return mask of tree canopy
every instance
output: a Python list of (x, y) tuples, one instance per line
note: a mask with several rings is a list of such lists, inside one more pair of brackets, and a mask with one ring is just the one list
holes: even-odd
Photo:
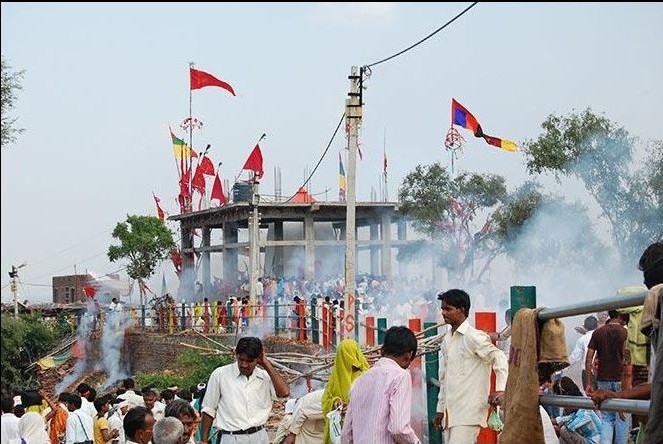
[(0, 136), (1, 142), (1, 146), (3, 147), (15, 141), (17, 135), (25, 130), (16, 127), (17, 117), (11, 117), (10, 112), (14, 109), (17, 98), (17, 91), (22, 89), (21, 81), (25, 71), (14, 71), (3, 55), (1, 58), (1, 86), (0, 90), (1, 94), (1, 132)]
[(159, 263), (168, 257), (169, 250), (175, 246), (171, 231), (167, 228), (164, 222), (157, 217), (149, 216), (128, 215), (126, 221), (118, 223), (113, 231), (112, 236), (120, 241), (120, 245), (111, 245), (107, 253), (110, 261), (114, 262), (120, 259), (128, 259), (127, 272), (128, 276), (141, 282), (151, 276)]
[(571, 113), (565, 116), (550, 115), (542, 124), (543, 133), (535, 140), (523, 143), (527, 169), (532, 174), (553, 173), (558, 179), (562, 176), (571, 176), (579, 179), (595, 199), (612, 228), (612, 237), (624, 260), (632, 263), (646, 246), (663, 235), (663, 143), (659, 141), (651, 142), (644, 164), (634, 160), (634, 151), (639, 141), (622, 128), (605, 117), (595, 114), (590, 108), (580, 113)]

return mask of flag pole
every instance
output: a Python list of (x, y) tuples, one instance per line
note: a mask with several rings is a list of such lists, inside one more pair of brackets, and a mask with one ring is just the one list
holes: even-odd
[[(194, 66), (194, 62), (189, 62), (190, 71), (189, 108), (189, 141), (190, 139), (189, 148), (191, 150), (193, 150), (193, 142), (192, 138), (193, 130), (192, 105), (192, 95), (191, 74), (191, 70)], [(192, 157), (190, 152), (189, 154), (188, 171), (191, 172), (192, 166)], [(192, 174), (189, 174), (189, 181), (188, 185), (192, 195), (192, 188), (191, 190), (192, 182)]]
[[(240, 170), (234, 179), (234, 183), (236, 183), (242, 173), (243, 169), (244, 170), (242, 166)], [(256, 143), (256, 145), (260, 145), (258, 144), (266, 137), (266, 133), (263, 133)], [(253, 148), (252, 151), (250, 152), (253, 152)], [(255, 149), (255, 146), (254, 147)]]

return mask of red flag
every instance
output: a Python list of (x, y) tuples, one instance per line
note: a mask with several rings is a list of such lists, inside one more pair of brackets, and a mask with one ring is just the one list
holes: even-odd
[(222, 184), (217, 172), (211, 192), (210, 200), (217, 199), (219, 200), (219, 205), (222, 206), (227, 203), (225, 195), (223, 191)]
[(215, 174), (215, 170), (214, 165), (209, 157), (205, 155), (206, 156), (203, 156), (201, 161), (197, 169), (200, 170), (201, 174), (212, 176), (216, 175)]
[(83, 287), (83, 290), (88, 298), (94, 298), (95, 295), (97, 290), (95, 288), (85, 286), (87, 287)]
[(228, 91), (234, 96), (236, 95), (231, 85), (223, 81), (222, 81), (210, 74), (190, 67), (190, 89), (193, 90), (198, 89), (209, 86), (217, 86), (222, 88)]
[(161, 207), (160, 206), (160, 200), (153, 192), (153, 197), (155, 201), (157, 209), (157, 213), (160, 220), (165, 220), (165, 213)]
[(263, 168), (263, 159), (259, 144), (256, 144), (253, 150), (249, 156), (242, 169), (245, 170), (250, 170), (255, 172), (258, 179), (262, 178), (264, 173)]
[(205, 179), (200, 167), (201, 166), (197, 167), (193, 177), (191, 185), (192, 189), (197, 191), (201, 194), (205, 194), (205, 187), (206, 189)]

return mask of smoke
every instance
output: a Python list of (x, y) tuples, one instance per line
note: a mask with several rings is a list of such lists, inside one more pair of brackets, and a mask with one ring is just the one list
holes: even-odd
[(80, 376), (88, 369), (88, 358), (92, 352), (92, 348), (90, 342), (90, 336), (94, 328), (96, 320), (96, 308), (92, 300), (88, 302), (86, 310), (81, 316), (77, 328), (77, 347), (81, 352), (74, 367), (72, 372), (67, 375), (61, 382), (57, 384), (55, 388), (56, 392), (61, 392), (72, 384), (77, 381)]
[(103, 367), (105, 372), (109, 377), (102, 387), (102, 391), (107, 388), (119, 380), (126, 378), (127, 374), (122, 362), (122, 350), (124, 342), (125, 331), (130, 322), (130, 317), (129, 313), (121, 311), (110, 311), (106, 317), (101, 340), (101, 351)]

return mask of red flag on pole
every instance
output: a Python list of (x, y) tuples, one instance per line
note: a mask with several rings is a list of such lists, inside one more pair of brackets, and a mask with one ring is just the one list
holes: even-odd
[(210, 200), (217, 199), (219, 200), (219, 205), (222, 206), (227, 203), (220, 178), (217, 172), (211, 192)]
[(199, 169), (201, 173), (205, 175), (214, 176), (215, 174), (215, 170), (214, 165), (211, 160), (208, 156), (204, 155), (197, 169), (198, 171)]
[(208, 73), (190, 67), (190, 89), (193, 90), (198, 89), (209, 86), (217, 86), (222, 88), (228, 91), (234, 96), (236, 95), (231, 85), (223, 81)]
[(86, 286), (87, 287), (83, 287), (83, 290), (87, 297), (90, 298), (94, 298), (95, 295), (97, 290), (95, 288)]
[(160, 198), (158, 198), (153, 192), (153, 197), (155, 201), (157, 210), (157, 214), (160, 220), (165, 220), (165, 213), (161, 207), (160, 206)]
[(264, 173), (263, 168), (263, 159), (259, 144), (256, 144), (253, 150), (249, 156), (242, 169), (245, 170), (250, 170), (255, 172), (258, 179), (262, 178)]

